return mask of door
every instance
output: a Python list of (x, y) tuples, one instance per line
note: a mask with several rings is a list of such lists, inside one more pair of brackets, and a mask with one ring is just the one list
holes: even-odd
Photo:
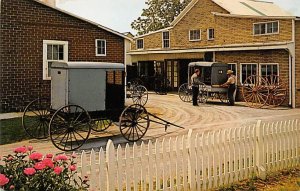
[(170, 82), (171, 90), (173, 90), (173, 91), (178, 89), (178, 84), (179, 86), (178, 81), (179, 83), (178, 74), (178, 61), (176, 60), (168, 60), (166, 63), (166, 72), (167, 78)]

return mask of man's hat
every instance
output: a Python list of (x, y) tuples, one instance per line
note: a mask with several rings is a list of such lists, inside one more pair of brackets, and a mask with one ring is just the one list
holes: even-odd
[(232, 74), (235, 73), (231, 70), (227, 70), (227, 74), (230, 75), (228, 74)]
[(195, 73), (196, 73), (201, 71), (199, 69), (195, 69)]

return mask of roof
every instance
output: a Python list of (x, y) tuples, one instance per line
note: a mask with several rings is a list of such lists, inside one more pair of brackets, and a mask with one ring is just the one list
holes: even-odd
[[(223, 15), (223, 16), (227, 15), (238, 16), (244, 16), (260, 18), (264, 19), (269, 17), (272, 18), (290, 18), (288, 19), (294, 18), (292, 14), (284, 10), (275, 4), (276, 3), (266, 1), (258, 0), (210, 0), (215, 3), (230, 13), (228, 14), (217, 14), (219, 15)], [(186, 7), (174, 20), (168, 28), (162, 29), (155, 31), (139, 36), (135, 37), (135, 38), (139, 38), (145, 36), (155, 33), (170, 29), (176, 25), (194, 6), (199, 0), (192, 0)], [(212, 13), (215, 14), (216, 16), (216, 13)]]
[(56, 7), (54, 7), (46, 3), (42, 2), (38, 0), (32, 0), (34, 1), (44, 5), (58, 11), (68, 15), (76, 18), (85, 22), (89, 23), (98, 27), (109, 32), (114, 34), (123, 38), (131, 41), (132, 39), (123, 34), (119, 32), (104, 26), (97, 23), (81, 17), (72, 13), (69, 12)]
[(63, 68), (88, 69), (98, 69), (121, 70), (125, 70), (125, 65), (120, 63), (116, 63), (98, 62), (66, 62), (68, 63), (60, 62), (55, 62), (50, 66), (53, 68)]
[(263, 16), (293, 16), (292, 14), (284, 10), (272, 2), (257, 0), (211, 0), (226, 10), (231, 14), (240, 15), (244, 15)]

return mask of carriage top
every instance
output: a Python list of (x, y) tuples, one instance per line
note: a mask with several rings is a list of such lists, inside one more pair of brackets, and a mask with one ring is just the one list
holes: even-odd
[(187, 66), (192, 67), (199, 66), (199, 67), (203, 66), (201, 67), (211, 67), (226, 66), (227, 68), (227, 64), (222, 63), (218, 62), (206, 62), (200, 61), (198, 62), (193, 62), (189, 63), (189, 65)]
[(125, 68), (124, 64), (116, 63), (90, 62), (69, 62), (65, 63), (59, 62), (54, 62), (51, 67), (51, 104), (54, 109), (58, 109), (65, 105), (74, 104), (82, 106), (88, 111), (99, 111), (112, 110), (122, 108), (124, 108), (125, 97), (124, 72)]

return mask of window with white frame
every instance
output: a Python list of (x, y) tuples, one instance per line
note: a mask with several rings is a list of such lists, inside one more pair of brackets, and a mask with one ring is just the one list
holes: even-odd
[(276, 63), (261, 63), (259, 66), (260, 72), (260, 76), (268, 80), (269, 82), (276, 83), (279, 78), (275, 77), (271, 77), (271, 75), (278, 76), (279, 74), (279, 65)]
[(170, 35), (169, 31), (164, 31), (166, 32), (162, 32), (162, 38), (163, 48), (170, 48)]
[(256, 75), (257, 73), (257, 64), (255, 63), (244, 63), (242, 64), (241, 65), (240, 76), (240, 80), (241, 84), (243, 84), (249, 76)]
[(209, 28), (208, 30), (207, 37), (208, 40), (214, 40), (215, 36), (214, 33), (214, 29), (213, 28)]
[(201, 39), (201, 30), (199, 29), (197, 30), (190, 30), (189, 33), (189, 40), (192, 41), (200, 41)]
[(144, 47), (144, 40), (142, 39), (137, 39), (136, 43), (137, 47), (137, 49), (143, 49)]
[(43, 79), (46, 80), (50, 80), (51, 78), (51, 66), (53, 62), (67, 62), (68, 60), (68, 41), (61, 41), (47, 40), (43, 40)]
[(279, 33), (279, 21), (274, 21), (276, 22), (270, 22), (258, 23), (254, 23), (253, 25), (253, 29), (254, 35), (264, 35), (275, 34)]
[(106, 56), (106, 40), (102, 39), (96, 39), (96, 56)]

